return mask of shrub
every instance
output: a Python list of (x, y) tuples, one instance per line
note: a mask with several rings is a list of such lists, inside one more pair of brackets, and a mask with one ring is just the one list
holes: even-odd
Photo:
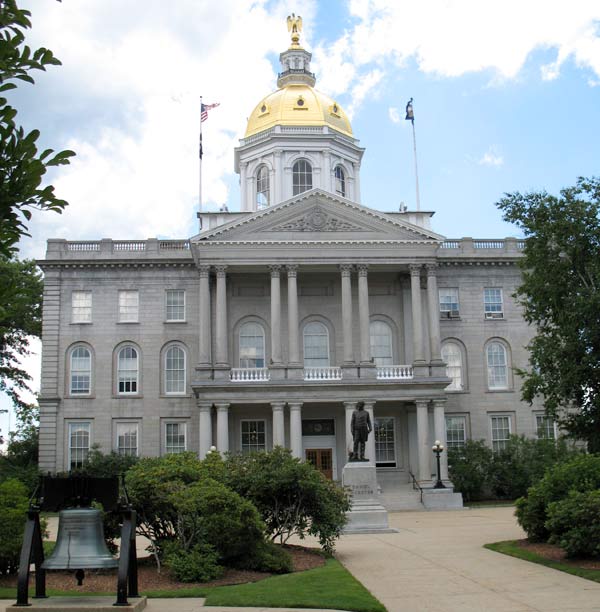
[(493, 457), (492, 450), (482, 441), (467, 440), (463, 447), (450, 448), (448, 452), (449, 476), (453, 483), (456, 490), (461, 492), (465, 501), (474, 501), (486, 498), (489, 494), (489, 487), (488, 483)]
[(9, 574), (18, 572), (19, 559), (26, 519), (26, 514), (28, 507), (28, 495), (27, 487), (17, 479), (8, 479), (0, 484), (0, 574)]
[(184, 582), (206, 582), (221, 577), (223, 573), (223, 567), (218, 564), (218, 556), (213, 547), (208, 544), (197, 544), (189, 550), (182, 550), (177, 543), (171, 542), (165, 549), (165, 564), (179, 581)]
[(600, 488), (600, 455), (580, 455), (569, 461), (557, 465), (546, 473), (540, 481), (529, 489), (526, 496), (517, 500), (516, 516), (519, 523), (531, 541), (547, 541), (550, 534), (545, 524), (548, 518), (548, 507), (551, 502), (559, 501), (567, 497), (570, 491), (584, 492)]
[(126, 473), (131, 467), (137, 463), (138, 457), (131, 455), (125, 455), (114, 452), (107, 454), (103, 454), (95, 445), (90, 451), (85, 461), (82, 466), (72, 472), (74, 474), (95, 477), (108, 477), (119, 476)]
[(267, 527), (267, 532), (272, 539), (285, 543), (293, 534), (303, 538), (309, 534), (318, 537), (321, 547), (328, 552), (333, 551), (335, 540), (339, 537), (346, 522), (346, 513), (350, 507), (348, 494), (337, 484), (327, 479), (310, 464), (293, 457), (289, 450), (277, 447), (273, 451), (231, 456), (226, 461), (226, 482), (238, 493), (249, 500), (255, 505)]
[(600, 556), (600, 490), (582, 492), (578, 491), (571, 491), (567, 497), (560, 501), (550, 503), (547, 509), (548, 519), (545, 524), (550, 534), (549, 542), (558, 545), (565, 550), (568, 557), (579, 556)]
[(265, 541), (257, 547), (255, 554), (251, 557), (244, 560), (246, 569), (255, 570), (279, 574), (289, 573), (293, 571), (293, 565), (291, 556), (284, 548), (270, 541)]

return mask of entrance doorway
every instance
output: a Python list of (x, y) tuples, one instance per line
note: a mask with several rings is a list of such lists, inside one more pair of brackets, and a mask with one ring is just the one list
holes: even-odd
[(327, 478), (332, 481), (333, 477), (333, 457), (332, 448), (327, 449), (305, 449), (306, 456), (306, 460), (310, 463)]

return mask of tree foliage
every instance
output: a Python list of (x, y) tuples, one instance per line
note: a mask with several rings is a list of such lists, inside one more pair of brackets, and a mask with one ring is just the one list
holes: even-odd
[(36, 128), (28, 133), (16, 123), (17, 111), (4, 96), (5, 92), (16, 88), (19, 81), (34, 84), (31, 72), (37, 70), (45, 71), (47, 66), (61, 64), (50, 50), (43, 47), (33, 51), (25, 43), (25, 31), (31, 27), (30, 12), (19, 8), (15, 0), (0, 0), (0, 254), (8, 256), (16, 250), (15, 245), (23, 235), (28, 235), (26, 223), (31, 219), (33, 210), (51, 210), (60, 213), (68, 203), (57, 198), (52, 185), (41, 185), (48, 168), (66, 164), (75, 153), (67, 150), (56, 153), (51, 148), (38, 152), (37, 143), (40, 133)]
[[(537, 333), (529, 345), (530, 369), (517, 371), (524, 378), (523, 399), (531, 403), (537, 395), (543, 396), (547, 413), (559, 421), (572, 436), (586, 440), (591, 453), (600, 451), (600, 178), (579, 178), (575, 186), (561, 189), (559, 197), (543, 192), (506, 194), (497, 204), (505, 220), (516, 224), (523, 232), (526, 239), (523, 258), (520, 262), (524, 279), (515, 296), (523, 307), (525, 320), (536, 327)], [(577, 410), (563, 413), (564, 408)]]

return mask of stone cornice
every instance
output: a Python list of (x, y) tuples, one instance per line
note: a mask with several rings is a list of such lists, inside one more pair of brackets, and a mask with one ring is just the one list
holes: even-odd
[(92, 268), (114, 269), (117, 268), (194, 268), (197, 266), (192, 258), (188, 261), (128, 261), (70, 260), (55, 260), (51, 261), (45, 260), (40, 260), (36, 261), (37, 265), (44, 271), (54, 269), (67, 269), (71, 268), (75, 269)]
[(421, 240), (417, 241), (413, 240), (391, 239), (377, 240), (373, 239), (357, 240), (335, 240), (254, 240), (200, 241), (194, 245), (197, 249), (214, 247), (219, 248), (226, 246), (249, 246), (247, 245), (266, 246), (270, 245), (277, 246), (283, 246), (297, 245), (301, 246), (314, 245), (338, 245), (342, 246), (355, 245), (394, 245), (405, 244), (418, 246), (423, 245), (436, 245), (439, 243), (435, 240)]

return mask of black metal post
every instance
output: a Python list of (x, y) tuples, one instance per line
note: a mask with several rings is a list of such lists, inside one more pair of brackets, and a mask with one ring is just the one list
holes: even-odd
[(434, 486), (435, 490), (436, 489), (446, 488), (441, 479), (440, 456), (444, 449), (443, 446), (437, 444), (433, 447), (433, 451), (436, 455), (437, 463), (437, 481)]
[(130, 508), (123, 509), (123, 522), (121, 532), (121, 544), (118, 571), (117, 594), (117, 600), (113, 606), (129, 606), (128, 597), (139, 597), (137, 576), (136, 535), (136, 512)]
[(17, 586), (17, 601), (15, 605), (19, 607), (27, 607), (31, 605), (28, 600), (30, 565), (33, 560), (36, 573), (36, 591), (35, 598), (46, 598), (46, 587), (45, 570), (41, 567), (44, 560), (43, 546), (39, 516), (40, 509), (34, 506), (28, 510), (20, 559)]

